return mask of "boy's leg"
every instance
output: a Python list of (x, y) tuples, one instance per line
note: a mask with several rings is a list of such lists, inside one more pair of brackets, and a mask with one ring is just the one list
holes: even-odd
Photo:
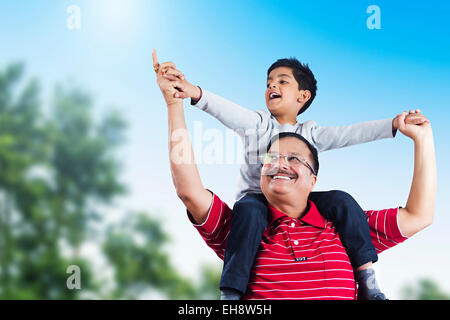
[(369, 227), (367, 221), (366, 214), (352, 196), (342, 191), (333, 190), (324, 192), (311, 192), (309, 198), (315, 204), (322, 215), (333, 222), (336, 230), (339, 234), (341, 241), (345, 248), (354, 269), (356, 269), (362, 265), (369, 262), (376, 262), (378, 258), (376, 251), (371, 239)]
[(238, 201), (234, 205), (231, 217), (231, 224), (224, 259), (224, 266), (220, 283), (220, 287), (224, 298), (227, 299), (223, 292), (230, 292), (229, 289), (238, 290), (241, 296), (245, 293), (247, 286), (252, 266), (261, 241), (262, 235), (267, 226), (268, 212), (267, 202), (263, 194), (248, 194)]
[(335, 229), (339, 234), (342, 243), (346, 250), (353, 268), (356, 272), (356, 276), (359, 286), (360, 298), (371, 299), (381, 299), (385, 297), (380, 291), (377, 284), (372, 269), (356, 270), (363, 265), (370, 265), (379, 259), (371, 239), (369, 227), (366, 214), (352, 196), (345, 192), (336, 191), (318, 192), (312, 192), (308, 198), (314, 202), (321, 214), (326, 218), (334, 222)]

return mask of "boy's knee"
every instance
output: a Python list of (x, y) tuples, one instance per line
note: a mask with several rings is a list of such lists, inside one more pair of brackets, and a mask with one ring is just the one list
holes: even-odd
[(258, 203), (254, 201), (239, 201), (234, 204), (233, 210), (233, 219), (241, 221), (251, 221), (252, 223), (257, 222), (261, 222), (263, 223), (267, 221), (268, 207), (263, 203)]

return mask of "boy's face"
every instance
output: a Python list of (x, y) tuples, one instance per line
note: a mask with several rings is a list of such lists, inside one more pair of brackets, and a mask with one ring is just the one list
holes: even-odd
[(267, 80), (267, 87), (265, 95), (266, 105), (272, 115), (277, 116), (283, 116), (287, 114), (293, 114), (297, 115), (298, 111), (302, 108), (305, 102), (304, 96), (305, 90), (299, 90), (299, 85), (294, 76), (291, 68), (287, 67), (278, 67), (271, 71)]

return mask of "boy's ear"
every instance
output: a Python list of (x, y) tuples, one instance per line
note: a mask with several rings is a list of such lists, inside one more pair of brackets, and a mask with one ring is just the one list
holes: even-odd
[(296, 100), (300, 103), (304, 103), (303, 104), (307, 102), (311, 97), (311, 92), (308, 90), (300, 90), (300, 94), (298, 99)]

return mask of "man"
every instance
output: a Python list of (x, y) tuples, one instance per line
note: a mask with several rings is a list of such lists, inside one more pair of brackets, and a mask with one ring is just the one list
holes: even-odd
[[(264, 162), (260, 183), (270, 211), (270, 220), (262, 239), (244, 299), (356, 299), (356, 287), (352, 269), (346, 253), (332, 224), (322, 217), (313, 203), (307, 199), (317, 180), (314, 168), (318, 166), (318, 160), (313, 147), (298, 134), (286, 134), (278, 137), (269, 148)], [(225, 250), (231, 212), (230, 208), (215, 195), (203, 187), (194, 158), (185, 123), (182, 100), (175, 97), (177, 83), (163, 78), (159, 69), (157, 73), (157, 80), (166, 101), (168, 110), (170, 162), (172, 175), (177, 194), (186, 206), (191, 220), (209, 246), (222, 258)], [(415, 145), (415, 160), (414, 175), (409, 197), (405, 208), (399, 208), (367, 212), (372, 238), (378, 253), (399, 243), (431, 224), (434, 213), (434, 203), (436, 188), (436, 170), (432, 132), (430, 123), (422, 114), (411, 111), (409, 116), (423, 119), (418, 125), (405, 123), (407, 112), (397, 116), (395, 120), (399, 131), (412, 139)]]

